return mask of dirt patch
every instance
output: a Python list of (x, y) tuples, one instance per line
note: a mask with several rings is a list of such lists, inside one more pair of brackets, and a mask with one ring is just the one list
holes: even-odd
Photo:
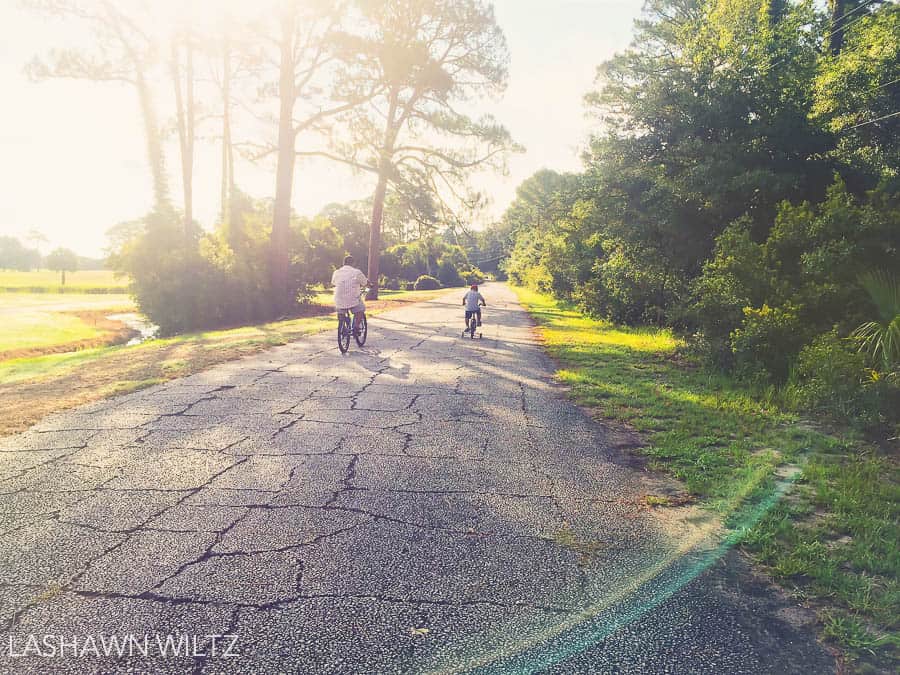
[(682, 494), (666, 495), (647, 494), (643, 498), (642, 503), (650, 508), (662, 507), (673, 508), (695, 504), (697, 501), (696, 497), (687, 493), (680, 493)]
[[(202, 370), (215, 364), (258, 352), (271, 345), (263, 344), (218, 344), (212, 349), (196, 343), (189, 342), (169, 345), (151, 350), (126, 350), (113, 352), (101, 361), (43, 379), (20, 382), (0, 386), (0, 435), (22, 431), (49, 414)], [(166, 366), (177, 362), (177, 367)]]

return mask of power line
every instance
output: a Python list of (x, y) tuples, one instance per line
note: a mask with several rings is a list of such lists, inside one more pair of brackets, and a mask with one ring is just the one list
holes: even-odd
[[(823, 36), (822, 40), (827, 40), (839, 31), (844, 31), (871, 15), (867, 14), (859, 17), (848, 23), (838, 27), (829, 33)], [(867, 0), (855, 8), (847, 12), (834, 20), (832, 25), (836, 26), (846, 18), (876, 1), (877, 0)], [(790, 56), (786, 56), (773, 62), (767, 67), (757, 74), (761, 75), (765, 74), (777, 66), (789, 60)]]
[(476, 261), (469, 261), (476, 265), (480, 265), (488, 262), (492, 262), (503, 258), (508, 256), (508, 254), (502, 254), (494, 257)]
[(853, 129), (877, 122), (900, 115), (900, 111), (897, 111), (890, 114), (885, 115), (868, 121), (857, 124), (852, 126), (847, 129), (848, 131)]
[[(865, 14), (865, 15), (858, 17), (852, 21), (836, 28), (824, 36), (822, 38), (826, 40), (832, 36), (839, 32), (845, 31), (852, 26), (871, 16), (870, 14)], [(869, 2), (859, 6), (857, 9), (860, 9), (875, 0), (869, 0)], [(849, 12), (835, 22), (836, 25), (841, 19), (853, 12)]]
[(836, 19), (834, 23), (837, 24), (845, 18), (849, 16), (862, 9), (876, 0), (867, 0), (867, 1), (859, 5), (855, 8), (847, 12), (837, 19)]
[[(849, 127), (844, 131), (852, 129), (895, 116), (895, 115), (900, 114), (900, 110), (896, 113), (894, 113), (865, 122)], [(884, 83), (865, 92), (866, 94), (870, 94), (896, 83), (900, 83), (900, 78), (893, 79), (895, 80)]]
[(889, 86), (896, 83), (900, 82), (900, 77), (882, 84), (870, 90), (869, 94), (870, 93), (877, 91), (881, 89)]

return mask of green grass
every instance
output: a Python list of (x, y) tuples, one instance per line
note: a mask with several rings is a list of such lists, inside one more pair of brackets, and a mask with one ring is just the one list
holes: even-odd
[[(272, 346), (284, 344), (310, 333), (335, 329), (334, 313), (324, 314), (270, 323), (194, 333), (152, 340), (136, 345), (92, 348), (73, 352), (0, 360), (0, 435), (23, 430), (50, 414), (76, 406), (198, 372), (217, 364), (257, 353)], [(393, 293), (382, 303), (370, 305), (369, 313), (374, 315), (407, 302), (418, 302), (435, 296), (434, 292)]]
[(112, 313), (133, 310), (134, 306), (130, 298), (124, 295), (67, 294), (63, 295), (51, 293), (14, 293), (0, 295), (0, 352), (15, 350), (44, 348), (97, 338), (103, 335), (106, 331), (93, 325), (89, 320), (76, 316), (72, 312), (85, 312), (108, 311)]
[(36, 348), (70, 343), (99, 337), (103, 333), (77, 317), (58, 313), (50, 320), (48, 316), (42, 313), (29, 313), (16, 316), (13, 321), (5, 321), (0, 327), (0, 352), (28, 348)]
[(61, 276), (59, 272), (48, 270), (40, 270), (28, 272), (8, 271), (0, 271), (0, 292), (64, 293), (123, 293), (127, 291), (128, 280), (124, 278), (116, 278), (111, 270), (85, 270), (66, 273), (66, 285), (61, 285)]
[[(76, 316), (70, 312), (101, 312), (111, 314), (137, 311), (131, 296), (123, 294), (84, 294), (70, 293), (60, 294), (49, 291), (45, 293), (18, 292), (14, 293), (0, 293), (0, 352), (29, 349), (52, 348), (84, 340), (98, 339), (105, 334), (83, 318)], [(82, 363), (90, 354), (53, 354), (43, 357), (0, 361), (0, 381), (13, 381), (25, 379), (34, 375), (42, 375), (61, 367), (73, 367)], [(332, 291), (317, 291), (311, 299), (315, 303), (331, 305)], [(413, 296), (415, 292), (399, 291), (380, 291), (381, 297), (387, 299)], [(217, 332), (222, 335), (256, 334), (257, 326)], [(39, 273), (8, 273), (0, 273), (0, 285), (5, 278)], [(103, 282), (108, 272), (85, 272), (80, 274), (95, 274), (97, 281)]]
[[(0, 385), (8, 385), (24, 381), (48, 377), (65, 373), (83, 366), (88, 366), (94, 362), (116, 352), (123, 347), (105, 347), (68, 352), (51, 354), (41, 356), (10, 359), (0, 361)], [(140, 345), (128, 348), (137, 349)]]
[[(0, 361), (0, 383), (5, 384), (58, 376), (76, 369), (102, 367), (102, 362), (115, 355), (126, 354), (137, 360), (180, 346), (189, 347), (199, 352), (208, 352), (220, 347), (273, 346), (286, 343), (291, 339), (328, 328), (334, 320), (329, 316), (298, 319), (217, 331), (209, 331), (185, 334), (167, 338), (151, 340), (137, 345), (105, 347), (62, 353)], [(171, 377), (176, 377), (193, 371), (191, 367), (192, 359), (188, 357), (171, 361), (158, 361), (159, 367)]]
[[(151, 340), (137, 345), (104, 347), (70, 352), (14, 359), (0, 360), (0, 386), (28, 380), (41, 380), (60, 376), (75, 370), (85, 368), (103, 369), (112, 357), (123, 355), (138, 361), (178, 348), (186, 354), (176, 362), (161, 362), (167, 376), (173, 377), (195, 371), (193, 360), (205, 361), (204, 356), (224, 348), (248, 348), (280, 345), (302, 336), (331, 328), (336, 324), (333, 314), (322, 315), (219, 330), (204, 331)], [(401, 291), (380, 291), (380, 297), (390, 300), (407, 300), (426, 299), (433, 296), (435, 292)], [(0, 296), (0, 318), (6, 301), (12, 309), (21, 298), (21, 307), (30, 306), (25, 296), (18, 294), (6, 297)], [(128, 296), (105, 296), (123, 303), (116, 311), (133, 311), (134, 307)], [(82, 308), (81, 296), (65, 296), (64, 300)], [(103, 297), (85, 296), (99, 306), (108, 304)], [(325, 305), (330, 303), (332, 294), (323, 292), (321, 300)], [(51, 296), (46, 296), (47, 302), (43, 307), (58, 307), (50, 301)]]
[(584, 317), (574, 308), (528, 290), (517, 288), (518, 297), (536, 320), (547, 349), (560, 365), (556, 376), (571, 387), (571, 397), (604, 417), (624, 422), (643, 433), (651, 467), (668, 472), (683, 481), (689, 491), (722, 516), (727, 525), (740, 528), (745, 514), (774, 490), (778, 466), (795, 465), (802, 469), (789, 495), (743, 534), (742, 545), (778, 580), (821, 610), (823, 635), (846, 649), (860, 668), (896, 663), (900, 641), (900, 474), (896, 458), (884, 457), (851, 433), (828, 434), (779, 408), (774, 396), (760, 394), (722, 374), (708, 372), (684, 354), (685, 343), (666, 329), (625, 328)]

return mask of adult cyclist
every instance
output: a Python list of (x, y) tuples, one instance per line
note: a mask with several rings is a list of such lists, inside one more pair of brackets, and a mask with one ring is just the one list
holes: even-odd
[(358, 325), (360, 317), (365, 311), (365, 306), (361, 296), (363, 290), (366, 286), (368, 281), (364, 273), (353, 266), (354, 260), (353, 255), (346, 255), (343, 261), (343, 266), (335, 270), (332, 276), (332, 284), (334, 288), (334, 302), (337, 312), (351, 311), (355, 318), (354, 325)]

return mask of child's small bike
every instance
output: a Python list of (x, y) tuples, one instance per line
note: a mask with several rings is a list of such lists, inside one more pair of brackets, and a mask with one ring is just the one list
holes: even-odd
[(461, 337), (465, 337), (469, 333), (470, 338), (474, 339), (477, 331), (478, 338), (482, 339), (482, 333), (476, 329), (478, 328), (477, 321), (477, 312), (467, 312), (468, 318), (467, 317), (468, 326), (462, 333)]
[[(345, 353), (349, 350), (351, 334), (359, 347), (364, 346), (367, 338), (367, 321), (365, 313), (360, 313), (358, 317), (351, 312), (350, 309), (338, 310), (338, 319), (337, 340), (339, 349), (341, 353)], [(369, 289), (364, 287), (359, 296), (360, 302), (363, 296)]]

